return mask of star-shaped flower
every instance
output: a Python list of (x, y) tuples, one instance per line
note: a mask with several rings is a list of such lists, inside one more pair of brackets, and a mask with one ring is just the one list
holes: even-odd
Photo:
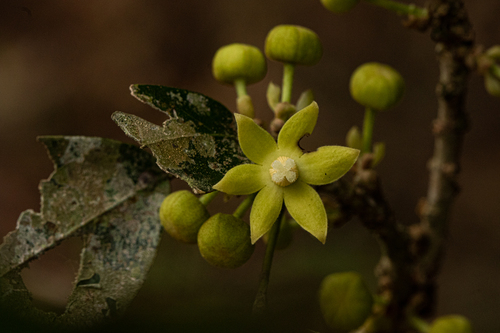
[(223, 178), (212, 188), (233, 195), (247, 195), (258, 192), (253, 203), (250, 215), (251, 239), (253, 244), (270, 229), (278, 217), (284, 202), (288, 211), (300, 226), (325, 244), (327, 233), (327, 215), (319, 194), (309, 185), (323, 185), (331, 183), (343, 176), (354, 164), (359, 154), (359, 150), (338, 146), (328, 146), (320, 147), (316, 152), (304, 153), (298, 145), (299, 140), (306, 135), (312, 133), (318, 118), (318, 105), (314, 102), (307, 107), (298, 112), (287, 121), (279, 133), (277, 144), (269, 133), (254, 123), (253, 119), (240, 114), (235, 114), (238, 128), (238, 137), (241, 148), (244, 153), (254, 164), (243, 164), (230, 169)]

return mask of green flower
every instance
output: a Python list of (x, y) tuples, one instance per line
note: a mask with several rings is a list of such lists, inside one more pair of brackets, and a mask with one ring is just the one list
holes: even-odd
[(298, 112), (287, 121), (279, 133), (277, 144), (269, 133), (254, 123), (251, 118), (235, 113), (238, 129), (238, 138), (243, 153), (256, 164), (243, 164), (230, 169), (219, 183), (213, 186), (214, 189), (233, 195), (247, 195), (257, 192), (250, 215), (251, 240), (253, 244), (269, 230), (278, 217), (284, 202), (288, 211), (300, 226), (325, 244), (327, 233), (327, 215), (321, 199), (317, 192), (309, 185), (322, 185), (331, 183), (343, 176), (354, 164), (359, 154), (359, 150), (337, 146), (330, 146), (320, 147), (316, 152), (304, 153), (298, 145), (299, 140), (306, 135), (312, 133), (318, 117), (318, 105), (314, 102), (307, 107)]

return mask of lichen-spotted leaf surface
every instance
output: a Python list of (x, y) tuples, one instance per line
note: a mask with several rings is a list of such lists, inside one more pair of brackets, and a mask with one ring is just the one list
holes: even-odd
[(137, 116), (116, 111), (111, 117), (128, 136), (132, 137), (143, 146), (147, 146), (157, 159), (157, 163), (163, 170), (176, 176), (187, 182), (196, 192), (200, 193), (212, 191), (212, 186), (222, 179), (226, 172), (234, 166), (249, 162), (238, 145), (235, 120), (231, 112), (219, 102), (201, 94), (185, 90), (156, 85), (132, 85), (130, 89), (133, 96), (156, 109), (163, 112), (170, 117), (161, 126), (151, 123)]
[(35, 310), (29, 301), (29, 294), (19, 280), (18, 271), (24, 264), (34, 259), (63, 240), (76, 234), (83, 236), (84, 242), (78, 275), (65, 315), (48, 321), (62, 325), (92, 325), (107, 317), (122, 313), (142, 285), (154, 257), (161, 233), (158, 212), (162, 201), (169, 191), (168, 177), (156, 165), (152, 156), (135, 146), (108, 139), (83, 137), (59, 137), (40, 137), (39, 139), (46, 147), (55, 169), (49, 178), (40, 183), (41, 199), (41, 213), (30, 210), (23, 212), (19, 218), (16, 229), (8, 234), (0, 246), (0, 305), (17, 313), (27, 315), (26, 319), (43, 322), (52, 317)]

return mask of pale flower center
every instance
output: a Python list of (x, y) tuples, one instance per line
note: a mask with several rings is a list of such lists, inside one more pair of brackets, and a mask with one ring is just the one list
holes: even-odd
[(280, 186), (285, 187), (293, 183), (297, 180), (299, 175), (297, 166), (294, 160), (290, 158), (283, 156), (279, 156), (271, 165), (271, 169), (269, 169), (272, 181), (276, 184)]

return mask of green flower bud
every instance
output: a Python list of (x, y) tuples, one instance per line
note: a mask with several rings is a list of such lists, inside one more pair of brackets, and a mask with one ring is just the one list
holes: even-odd
[(204, 205), (199, 200), (192, 192), (185, 190), (172, 193), (165, 198), (160, 207), (160, 219), (163, 226), (168, 233), (174, 238), (180, 241), (188, 243), (196, 243), (198, 231), (202, 225), (210, 216)]
[(337, 13), (343, 13), (347, 12), (352, 9), (352, 8), (358, 4), (359, 0), (321, 0), (321, 2), (325, 8), (326, 8), (332, 12)]
[(237, 107), (238, 113), (239, 113), (251, 118), (254, 118), (255, 114), (254, 112), (254, 108), (251, 97), (247, 95), (245, 95), (237, 97)]
[(373, 304), (373, 298), (362, 278), (361, 275), (355, 272), (345, 272), (328, 275), (322, 282), (319, 295), (320, 305), (323, 316), (326, 322), (332, 329), (342, 331), (348, 331), (353, 330), (362, 325), (371, 313)]
[(314, 95), (311, 89), (308, 89), (301, 93), (301, 95), (300, 95), (296, 105), (296, 110), (300, 111), (301, 110), (311, 104), (314, 100)]
[(402, 76), (390, 66), (373, 62), (364, 64), (357, 68), (352, 75), (350, 81), (350, 91), (353, 98), (357, 102), (366, 107), (381, 111), (389, 109), (398, 103), (403, 94), (405, 86)]
[(314, 65), (319, 61), (322, 55), (322, 45), (319, 38), (316, 33), (309, 29), (300, 26), (290, 25), (279, 25), (272, 29), (267, 35), (265, 45), (265, 52), (268, 58), (280, 62), (301, 65)]
[(346, 143), (348, 147), (356, 149), (361, 150), (362, 146), (362, 136), (360, 131), (358, 127), (357, 126), (353, 126), (348, 132), (346, 136)]
[(472, 327), (468, 319), (462, 316), (456, 315), (450, 315), (448, 316), (444, 316), (436, 319), (432, 324), (430, 329), (428, 333), (472, 333)]
[(228, 84), (232, 84), (237, 80), (244, 80), (247, 85), (261, 81), (265, 76), (267, 72), (267, 66), (265, 58), (261, 51), (257, 48), (253, 46), (244, 44), (235, 43), (220, 48), (215, 55), (212, 64), (212, 69), (214, 77), (220, 82)]
[(287, 102), (281, 102), (276, 105), (275, 111), (274, 109), (276, 119), (277, 118), (285, 121), (287, 120), (293, 115), (295, 114), (297, 110), (295, 106)]
[(374, 167), (379, 164), (383, 159), (385, 156), (385, 144), (382, 142), (378, 142), (374, 144), (373, 149), (373, 156), (372, 167)]
[(198, 234), (198, 247), (203, 258), (212, 265), (221, 268), (236, 268), (246, 263), (253, 253), (255, 247), (251, 244), (250, 235), (250, 226), (240, 219), (232, 215), (218, 213), (206, 221), (201, 228)]
[(269, 107), (273, 110), (275, 109), (277, 105), (280, 101), (281, 92), (281, 88), (277, 85), (272, 82), (270, 82), (267, 89), (266, 96)]

